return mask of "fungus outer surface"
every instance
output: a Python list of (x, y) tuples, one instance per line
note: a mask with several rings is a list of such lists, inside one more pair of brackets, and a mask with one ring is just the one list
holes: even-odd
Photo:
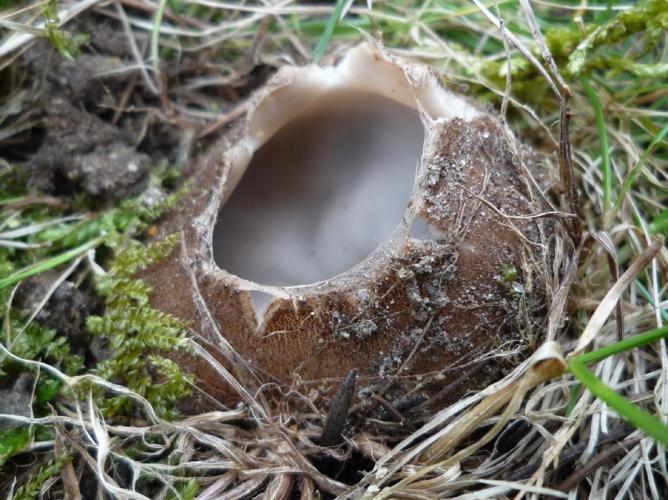
[[(436, 398), (431, 404), (434, 410), (505, 372), (532, 346), (546, 311), (542, 280), (552, 230), (550, 221), (531, 216), (542, 211), (526, 175), (535, 157), (508, 135), (499, 120), (468, 99), (442, 88), (428, 68), (391, 55), (375, 44), (363, 44), (350, 50), (335, 66), (284, 67), (252, 97), (246, 115), (199, 159), (193, 174), (197, 190), (162, 231), (181, 230), (184, 238), (180, 253), (156, 271), (151, 283), (166, 290), (158, 299), (162, 308), (194, 322), (203, 342), (251, 387), (268, 380), (287, 386), (327, 392), (352, 370), (357, 369), (365, 391), (381, 391), (390, 402), (411, 394)], [(207, 393), (228, 404), (240, 400), (237, 384), (221, 381), (220, 371), (202, 364), (195, 369)], [(439, 392), (460, 378), (465, 366), (478, 368), (464, 376), (458, 388), (444, 396)], [(518, 271), (512, 283), (503, 280), (503, 269), (510, 267)], [(326, 153), (322, 159), (313, 160), (316, 147)]]
[(275, 286), (301, 285), (326, 280), (343, 272), (360, 262), (389, 237), (401, 222), (412, 192), (423, 143), (423, 130), (417, 111), (370, 93), (336, 91), (322, 96), (300, 115), (284, 126), (255, 153), (243, 177), (220, 211), (214, 235), (214, 257), (220, 267), (244, 279)]

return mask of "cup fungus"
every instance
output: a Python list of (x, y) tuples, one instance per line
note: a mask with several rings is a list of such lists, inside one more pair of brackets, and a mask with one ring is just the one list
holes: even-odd
[[(478, 105), (443, 88), (427, 67), (399, 59), (373, 43), (366, 43), (349, 50), (335, 66), (283, 67), (251, 100), (246, 115), (194, 164), (190, 193), (163, 227), (162, 233), (182, 232), (182, 244), (171, 258), (152, 269), (147, 278), (155, 286), (155, 305), (192, 321), (200, 343), (249, 386), (270, 382), (332, 391), (353, 368), (358, 370), (358, 389), (380, 391), (385, 399), (430, 398), (439, 406), (499, 374), (531, 347), (544, 311), (544, 274), (550, 223), (536, 215), (541, 208), (527, 179), (532, 155), (516, 143), (497, 118)], [(198, 363), (190, 365), (199, 375), (201, 387), (227, 404), (240, 396), (219, 374)], [(444, 387), (457, 388), (444, 395)]]

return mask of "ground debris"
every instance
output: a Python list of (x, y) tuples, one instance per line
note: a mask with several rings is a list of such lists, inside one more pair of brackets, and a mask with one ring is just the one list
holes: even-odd
[(74, 353), (85, 355), (96, 361), (106, 359), (109, 355), (104, 339), (98, 336), (92, 337), (86, 329), (86, 320), (93, 310), (100, 308), (95, 298), (87, 295), (69, 281), (63, 281), (55, 290), (47, 302), (40, 308), (40, 304), (58, 278), (58, 273), (54, 271), (46, 271), (22, 283), (17, 292), (15, 299), (15, 303), (19, 310), (27, 317), (38, 311), (34, 319), (37, 322), (55, 330), (59, 334), (65, 336), (68, 340), (71, 348)]
[(149, 156), (139, 152), (118, 129), (104, 122), (96, 116), (79, 109), (62, 97), (52, 98), (47, 117), (47, 136), (41, 147), (27, 165), (28, 170), (31, 174), (30, 186), (40, 191), (59, 194), (82, 191), (95, 199), (106, 200), (119, 200), (138, 193), (145, 187), (148, 171), (151, 161)]
[[(3, 383), (11, 382), (7, 385), (0, 388), (0, 414), (24, 416), (30, 416), (31, 412), (33, 378), (28, 372), (23, 372), (10, 382), (11, 377), (4, 377)], [(12, 424), (6, 419), (0, 419), (0, 430), (3, 430)]]

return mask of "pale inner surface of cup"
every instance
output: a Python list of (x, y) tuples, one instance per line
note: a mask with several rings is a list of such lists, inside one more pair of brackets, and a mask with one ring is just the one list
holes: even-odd
[(391, 235), (401, 222), (412, 193), (423, 145), (424, 131), (417, 111), (370, 93), (352, 92), (337, 92), (324, 95), (315, 105), (281, 129), (256, 152), (237, 187), (220, 211), (214, 232), (213, 247), (215, 261), (219, 267), (246, 280), (273, 286), (297, 286), (326, 280), (346, 271), (363, 260)]

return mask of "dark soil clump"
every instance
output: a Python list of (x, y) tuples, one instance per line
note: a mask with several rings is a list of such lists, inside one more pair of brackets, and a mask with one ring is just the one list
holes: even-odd
[[(70, 281), (63, 281), (55, 290), (49, 299), (39, 311), (35, 317), (35, 321), (50, 328), (54, 329), (57, 333), (66, 337), (73, 352), (83, 355), (92, 360), (99, 361), (108, 357), (104, 339), (97, 337), (91, 337), (86, 328), (86, 319), (92, 312), (96, 312), (100, 307), (96, 298), (86, 295)], [(19, 287), (15, 300), (16, 306), (27, 316), (33, 314), (58, 278), (58, 273), (54, 271), (46, 271), (26, 281)]]
[(28, 169), (34, 174), (31, 179), (31, 185), (40, 191), (58, 194), (65, 194), (69, 191), (81, 191), (96, 199), (117, 200), (139, 193), (145, 186), (151, 159), (147, 154), (137, 152), (135, 148), (118, 129), (104, 122), (98, 117), (77, 108), (63, 98), (56, 98), (51, 101), (51, 107), (48, 112), (46, 139), (37, 153), (28, 164)]
[[(11, 381), (9, 385), (0, 387), (0, 414), (5, 414), (23, 416), (30, 416), (30, 412), (32, 396), (33, 377), (29, 374), (24, 372)], [(0, 419), (0, 431), (12, 426), (11, 421), (6, 419)], [(10, 382), (10, 377), (4, 377), (3, 383)]]

